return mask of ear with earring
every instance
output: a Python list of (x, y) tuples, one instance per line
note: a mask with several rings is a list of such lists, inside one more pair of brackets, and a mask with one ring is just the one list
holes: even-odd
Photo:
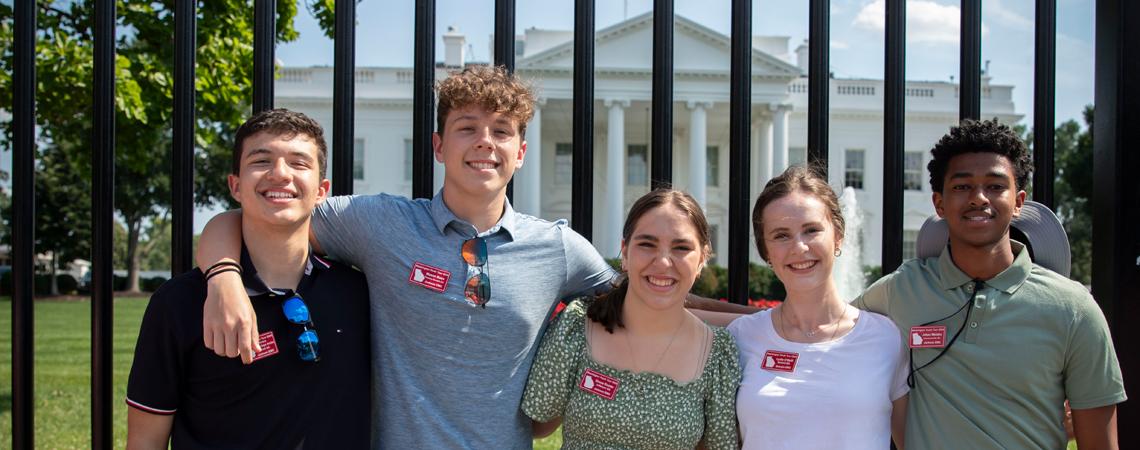
[(842, 249), (837, 247), (836, 248), (833, 255), (836, 257), (840, 257), (842, 253)]

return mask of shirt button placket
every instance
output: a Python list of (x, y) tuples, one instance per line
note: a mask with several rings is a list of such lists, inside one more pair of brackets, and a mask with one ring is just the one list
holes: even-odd
[[(988, 310), (985, 306), (987, 299), (984, 289), (970, 295), (974, 298), (975, 307), (975, 311), (971, 314), (969, 323), (967, 325), (967, 329), (964, 336), (965, 341), (973, 343), (977, 340), (979, 328), (984, 322), (985, 317)], [(967, 289), (973, 291), (973, 285), (968, 285)]]

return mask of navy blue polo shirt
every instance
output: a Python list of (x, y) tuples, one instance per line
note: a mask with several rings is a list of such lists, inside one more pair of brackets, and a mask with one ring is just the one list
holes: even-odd
[(173, 448), (366, 448), (370, 441), (370, 336), (368, 293), (363, 275), (348, 266), (311, 256), (297, 291), (307, 304), (319, 339), (320, 362), (301, 361), (295, 344), (303, 328), (286, 320), (281, 304), (295, 293), (290, 289), (271, 289), (260, 279), (243, 245), (241, 262), (243, 282), (254, 305), (263, 351), (251, 365), (244, 365), (239, 358), (222, 358), (204, 346), (202, 334), (203, 306), (207, 291), (202, 273), (198, 268), (167, 281), (152, 296), (143, 318), (127, 389), (127, 404), (150, 414), (174, 414), (171, 442)]

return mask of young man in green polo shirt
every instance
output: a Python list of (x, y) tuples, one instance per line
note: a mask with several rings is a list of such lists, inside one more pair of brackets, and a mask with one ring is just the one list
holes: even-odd
[(973, 448), (1066, 448), (1063, 402), (1067, 399), (1071, 402), (1075, 436), (1080, 449), (1117, 449), (1116, 404), (1126, 400), (1122, 377), (1105, 318), (1085, 287), (1034, 263), (1024, 245), (1010, 239), (1010, 222), (1019, 215), (1026, 198), (1025, 186), (1032, 167), (1026, 146), (1010, 128), (995, 121), (966, 121), (954, 128), (934, 146), (929, 169), (935, 209), (948, 226), (949, 239), (940, 256), (907, 261), (899, 269), (876, 282), (854, 303), (861, 308), (890, 316), (911, 348), (910, 392), (906, 436), (906, 449)]

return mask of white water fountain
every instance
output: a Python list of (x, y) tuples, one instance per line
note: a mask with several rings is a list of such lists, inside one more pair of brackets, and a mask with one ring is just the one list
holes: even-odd
[(833, 267), (833, 275), (840, 297), (849, 302), (858, 296), (864, 290), (865, 280), (862, 265), (861, 250), (858, 242), (862, 226), (862, 214), (858, 207), (854, 189), (850, 187), (845, 187), (839, 200), (841, 211), (845, 221), (845, 237), (841, 246), (842, 254), (837, 258)]

